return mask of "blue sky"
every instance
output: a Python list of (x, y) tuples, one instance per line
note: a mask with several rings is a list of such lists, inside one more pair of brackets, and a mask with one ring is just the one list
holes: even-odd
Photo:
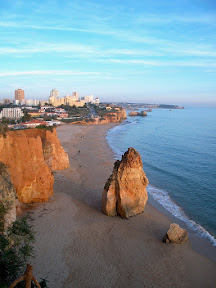
[(47, 99), (51, 90), (56, 87), (62, 96), (77, 91), (83, 96), (92, 94), (104, 101), (124, 101), (154, 103), (167, 103), (183, 105), (201, 105), (216, 106), (216, 0), (151, 1), (105, 0), (98, 1), (72, 0), (34, 0), (0, 0), (0, 99), (7, 97), (13, 98), (15, 89), (20, 88), (24, 89), (26, 98)]

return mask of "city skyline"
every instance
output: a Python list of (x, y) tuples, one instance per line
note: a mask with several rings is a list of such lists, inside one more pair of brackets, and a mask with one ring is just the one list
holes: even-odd
[(91, 1), (26, 1), (19, 0), (15, 1), (8, 0), (0, 2), (0, 62), (0, 98), (12, 98), (15, 90), (21, 87), (25, 92), (26, 97), (36, 99), (48, 98), (50, 91), (54, 88), (60, 91), (60, 95), (66, 95), (72, 91), (79, 91), (80, 97), (93, 94), (104, 102), (129, 102), (166, 103), (184, 105), (216, 106), (216, 40), (214, 36), (216, 32), (216, 4), (212, 0), (203, 1), (197, 0), (185, 1), (155, 1), (151, 3), (147, 1)]

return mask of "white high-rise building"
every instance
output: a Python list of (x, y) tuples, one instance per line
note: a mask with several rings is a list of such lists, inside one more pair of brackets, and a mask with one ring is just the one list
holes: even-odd
[(53, 89), (50, 93), (50, 97), (54, 97), (54, 98), (58, 99), (60, 95), (58, 90), (57, 89)]
[(92, 95), (88, 96), (85, 96), (84, 98), (86, 103), (91, 103), (89, 102), (93, 103), (94, 101), (94, 96)]
[(1, 116), (7, 118), (15, 119), (19, 119), (19, 118), (23, 117), (23, 113), (21, 109), (22, 108), (3, 108), (2, 113), (1, 111)]

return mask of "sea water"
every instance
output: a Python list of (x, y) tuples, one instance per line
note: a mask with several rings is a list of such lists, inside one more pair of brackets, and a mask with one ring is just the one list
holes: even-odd
[(216, 108), (186, 108), (184, 109), (175, 109), (171, 110), (165, 109), (152, 109), (152, 112), (148, 112), (148, 117), (142, 117), (138, 116), (132, 117), (128, 116), (127, 120), (120, 125), (115, 127), (108, 131), (107, 138), (108, 143), (113, 151), (116, 159), (121, 159), (122, 154), (130, 147), (134, 147), (141, 155), (143, 163), (143, 168), (149, 180), (148, 193), (166, 209), (170, 213), (184, 222), (192, 230), (193, 230), (201, 237), (207, 238), (216, 247)]

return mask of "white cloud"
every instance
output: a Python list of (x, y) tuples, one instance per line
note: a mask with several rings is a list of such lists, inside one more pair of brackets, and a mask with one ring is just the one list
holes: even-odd
[(181, 16), (174, 14), (169, 14), (165, 15), (159, 14), (161, 15), (155, 14), (147, 14), (138, 16), (134, 21), (138, 24), (157, 24), (155, 25), (161, 24), (180, 23), (180, 24), (184, 23), (185, 24), (204, 24), (208, 25), (211, 24), (216, 24), (216, 19), (215, 14), (211, 13), (213, 14), (207, 13), (209, 14), (189, 14), (182, 16)]
[(126, 60), (116, 59), (110, 59), (104, 60), (102, 59), (101, 61), (114, 63), (123, 64), (135, 64), (147, 66), (170, 67), (206, 67), (204, 68), (212, 67), (216, 67), (216, 60), (215, 62), (211, 61), (169, 61), (153, 60), (155, 61), (150, 60), (136, 59), (137, 60), (131, 59)]
[(28, 47), (13, 47), (15, 48), (9, 47), (4, 47), (0, 48), (0, 54), (16, 54), (37, 53), (46, 53), (50, 52), (65, 53), (76, 53), (83, 54), (81, 53), (88, 54), (94, 53), (96, 52), (96, 48), (88, 45), (81, 45), (74, 43), (68, 44), (40, 43), (36, 43), (32, 46)]
[(110, 73), (92, 72), (75, 71), (65, 70), (36, 70), (34, 71), (18, 71), (4, 72), (0, 72), (0, 77), (19, 76), (38, 75), (75, 75), (79, 76), (94, 75), (100, 75), (98, 76), (104, 75), (108, 76), (109, 74)]

